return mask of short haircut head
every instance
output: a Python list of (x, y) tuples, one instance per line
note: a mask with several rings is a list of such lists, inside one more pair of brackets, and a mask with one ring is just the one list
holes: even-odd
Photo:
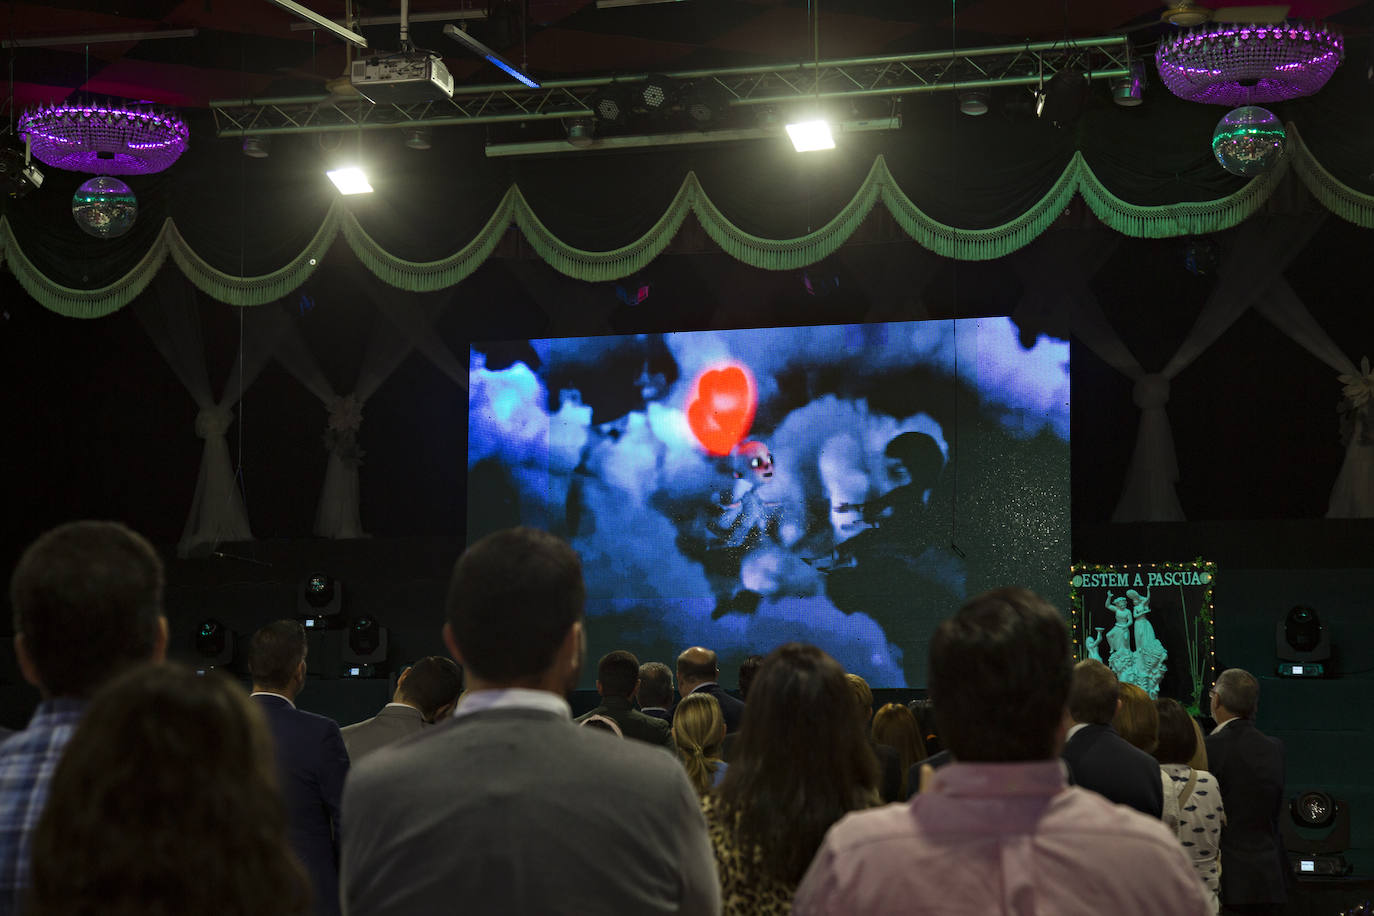
[(306, 658), (307, 646), (305, 630), (300, 621), (283, 619), (267, 624), (255, 632), (250, 642), (248, 662), (254, 685), (267, 688), (285, 688), (291, 683), (301, 662)]
[(755, 654), (747, 656), (740, 665), (738, 679), (739, 692), (742, 699), (747, 699), (748, 691), (756, 674), (764, 659), (762, 655)]
[(1158, 733), (1158, 744), (1153, 754), (1160, 764), (1188, 764), (1197, 749), (1197, 735), (1187, 710), (1176, 700), (1169, 698), (1161, 698), (1155, 702), (1159, 720)]
[(695, 647), (685, 650), (677, 659), (677, 673), (680, 681), (715, 681), (719, 675), (719, 666), (717, 654), (714, 650), (706, 649), (699, 647)]
[(148, 541), (121, 523), (104, 521), (79, 521), (62, 525), (43, 534), (24, 551), (12, 575), (10, 592), (15, 632), (23, 636), (25, 648), (46, 691), (51, 695), (84, 697), (127, 667), (150, 658), (157, 643), (163, 609), (164, 572), (162, 562)]
[(1026, 588), (1008, 587), (988, 591), (970, 600), (956, 614), (939, 625), (930, 644), (930, 691), (941, 738), (956, 759), (972, 762), (1005, 762), (1050, 759), (1055, 754), (1056, 735), (1069, 691), (1072, 664), (1067, 626), (1057, 610)]
[(600, 685), (601, 696), (612, 696), (628, 698), (634, 690), (639, 678), (639, 663), (637, 658), (628, 650), (614, 650), (601, 658), (598, 664), (597, 678)]
[(449, 658), (435, 655), (422, 658), (413, 664), (400, 691), (403, 697), (418, 706), (424, 719), (432, 721), (441, 708), (455, 701), (462, 689), (462, 669)]
[(1068, 704), (1070, 715), (1078, 723), (1105, 725), (1111, 724), (1116, 713), (1120, 692), (1120, 685), (1117, 675), (1102, 662), (1092, 659), (1084, 659), (1074, 666)]
[(871, 689), (865, 679), (855, 673), (846, 673), (845, 677), (854, 699), (857, 710), (862, 719), (866, 722), (872, 711), (873, 697)]
[(1257, 709), (1260, 688), (1258, 680), (1250, 672), (1237, 668), (1224, 670), (1216, 682), (1215, 689), (1218, 702), (1232, 713), (1241, 718), (1253, 718)]
[(660, 662), (647, 662), (640, 666), (638, 700), (641, 707), (667, 708), (671, 705), (674, 691), (674, 683), (673, 672), (667, 665)]
[(586, 594), (579, 557), (564, 540), (541, 530), (521, 527), (495, 532), (472, 544), (457, 561), (452, 575), (446, 602), (447, 620), (465, 665), (486, 681), (501, 684), (541, 675), (548, 670), (571, 627), (583, 619)]
[(1154, 753), (1158, 743), (1158, 713), (1154, 702), (1145, 690), (1133, 683), (1123, 682), (1120, 686), (1121, 705), (1113, 719), (1113, 726), (1119, 735), (1132, 745), (1150, 754)]

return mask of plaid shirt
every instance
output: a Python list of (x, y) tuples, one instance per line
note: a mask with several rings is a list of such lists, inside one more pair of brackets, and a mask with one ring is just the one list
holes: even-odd
[(30, 847), (32, 835), (43, 809), (58, 760), (87, 706), (87, 701), (73, 698), (48, 699), (40, 703), (27, 728), (11, 737), (0, 746), (0, 916), (11, 916), (20, 912), (23, 894), (30, 882)]

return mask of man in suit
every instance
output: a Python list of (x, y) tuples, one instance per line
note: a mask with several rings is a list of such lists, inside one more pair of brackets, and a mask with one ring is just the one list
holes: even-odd
[(343, 787), (350, 763), (339, 726), (331, 719), (297, 709), (294, 701), (305, 683), (307, 643), (304, 628), (298, 621), (280, 620), (262, 627), (253, 636), (248, 654), (253, 684), (252, 699), (261, 706), (273, 736), (281, 788), (286, 803), (290, 843), (310, 877), (317, 916), (337, 916), (340, 912), (338, 892), (339, 812)]
[(670, 723), (672, 718), (671, 709), (673, 702), (674, 682), (672, 670), (666, 665), (660, 662), (646, 662), (639, 667), (639, 689), (637, 695), (640, 711), (647, 715)]
[(579, 558), (565, 542), (540, 530), (519, 528), (494, 533), (473, 544), (459, 559), (450, 582), (442, 637), (463, 668), (469, 686), (450, 719), (413, 739), (363, 761), (348, 779), (343, 807), (349, 827), (344, 835), (341, 889), (349, 916), (388, 916), (461, 912), (468, 915), (519, 913), (718, 915), (720, 892), (713, 854), (698, 801), (679, 762), (660, 750), (573, 724), (565, 695), (576, 685), (585, 654), (584, 614), (585, 592)]
[(1277, 824), (1284, 799), (1285, 761), (1283, 743), (1260, 732), (1253, 723), (1259, 696), (1259, 681), (1246, 670), (1226, 669), (1219, 677), (1211, 693), (1211, 712), (1218, 725), (1205, 740), (1209, 771), (1216, 777), (1226, 815), (1220, 841), (1222, 873), (1220, 891), (1223, 913), (1242, 914), (1267, 914), (1279, 912), (1286, 899), (1286, 877), (1288, 870)]
[(877, 743), (869, 733), (873, 711), (873, 694), (865, 679), (856, 674), (847, 673), (846, 677), (855, 699), (857, 713), (863, 723), (864, 731), (869, 737), (869, 743), (879, 764), (880, 780), (879, 788), (881, 800), (886, 803), (904, 800), (901, 791), (900, 753), (897, 749)]
[(1070, 723), (1062, 753), (1075, 784), (1099, 793), (1114, 802), (1127, 805), (1155, 818), (1162, 818), (1163, 793), (1160, 769), (1154, 758), (1130, 744), (1117, 734), (1111, 723), (1120, 705), (1118, 676), (1099, 660), (1086, 659), (1074, 666), (1067, 708)]
[(117, 522), (80, 521), (64, 524), (43, 534), (26, 549), (14, 570), (9, 589), (15, 630), (14, 648), (22, 677), (39, 690), (41, 701), (25, 729), (10, 736), (0, 748), (0, 916), (19, 912), (30, 881), (31, 837), (45, 806), (52, 775), (95, 690), (131, 666), (164, 658), (169, 632), (163, 612), (164, 567), (155, 549), (141, 536)]
[(708, 693), (716, 698), (721, 707), (728, 734), (738, 731), (744, 708), (744, 703), (730, 695), (719, 685), (719, 667), (716, 652), (702, 647), (692, 647), (682, 652), (677, 661), (678, 690), (682, 697), (697, 692)]
[(601, 697), (601, 705), (576, 720), (579, 725), (593, 716), (601, 716), (612, 720), (619, 726), (622, 736), (662, 747), (677, 755), (668, 722), (662, 719), (653, 717), (633, 708), (632, 701), (640, 687), (639, 676), (640, 666), (637, 657), (625, 650), (615, 650), (599, 659), (596, 687)]
[(342, 735), (352, 765), (374, 751), (417, 732), (450, 714), (462, 689), (461, 669), (449, 659), (439, 656), (427, 656), (403, 671), (398, 680), (393, 699), (373, 718), (342, 728)]

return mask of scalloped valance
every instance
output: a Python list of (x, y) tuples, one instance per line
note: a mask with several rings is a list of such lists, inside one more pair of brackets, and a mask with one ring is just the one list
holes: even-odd
[(1155, 238), (1217, 232), (1244, 222), (1267, 201), (1290, 167), (1318, 201), (1336, 215), (1361, 227), (1374, 228), (1374, 197), (1345, 186), (1315, 159), (1292, 124), (1288, 126), (1291, 150), (1278, 169), (1256, 178), (1234, 193), (1215, 200), (1140, 207), (1117, 198), (1099, 180), (1078, 151), (1048, 191), (1023, 214), (1002, 225), (984, 229), (962, 229), (939, 222), (922, 211), (899, 187), (880, 154), (855, 194), (831, 221), (804, 236), (773, 240), (748, 233), (730, 221), (704, 191), (695, 174), (689, 172), (663, 214), (637, 241), (608, 251), (581, 250), (562, 241), (541, 221), (516, 185), (510, 186), (476, 236), (455, 253), (435, 261), (412, 262), (382, 248), (361, 226), (342, 197), (336, 199), (308, 245), (281, 269), (258, 276), (234, 276), (215, 268), (193, 250), (169, 217), (145, 254), (126, 275), (99, 289), (73, 289), (54, 282), (38, 269), (19, 246), (7, 218), (0, 217), (0, 255), (26, 291), (44, 307), (68, 317), (97, 318), (123, 308), (146, 288), (169, 256), (196, 287), (215, 300), (238, 306), (260, 305), (281, 299), (306, 282), (339, 234), (366, 268), (388, 285), (411, 292), (430, 292), (459, 284), (491, 256), (507, 228), (515, 224), (541, 259), (566, 276), (589, 282), (611, 281), (640, 271), (666, 249), (690, 212), (724, 253), (750, 266), (770, 270), (798, 269), (833, 254), (852, 236), (879, 201), (914, 242), (938, 255), (961, 260), (991, 260), (1011, 254), (1044, 233), (1077, 193), (1102, 223), (1127, 236)]

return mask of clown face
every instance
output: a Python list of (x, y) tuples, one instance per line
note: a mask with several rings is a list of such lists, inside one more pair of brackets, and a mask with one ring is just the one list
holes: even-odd
[(740, 479), (749, 479), (759, 483), (773, 476), (774, 463), (773, 458), (768, 448), (764, 443), (756, 441), (747, 441), (738, 446), (734, 456), (735, 476)]

